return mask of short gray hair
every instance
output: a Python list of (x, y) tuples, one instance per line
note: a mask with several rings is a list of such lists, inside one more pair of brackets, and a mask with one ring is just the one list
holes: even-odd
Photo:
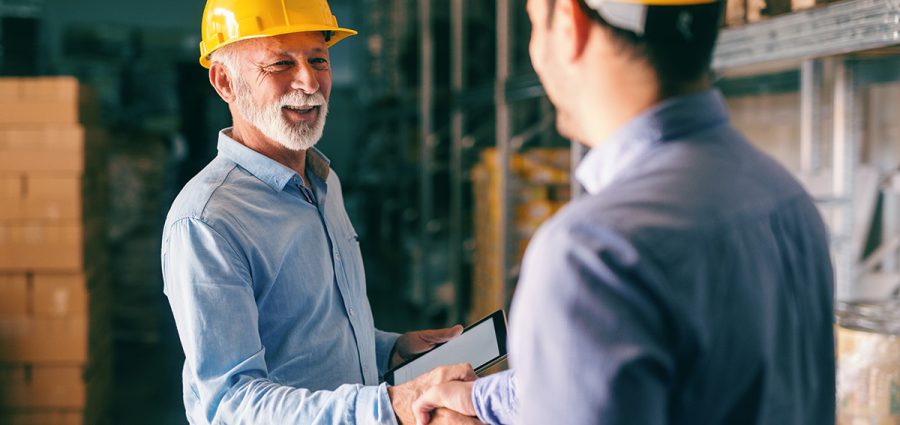
[(239, 55), (237, 47), (243, 41), (240, 41), (221, 47), (209, 54), (209, 62), (219, 62), (225, 67), (229, 75), (234, 78), (239, 76)]

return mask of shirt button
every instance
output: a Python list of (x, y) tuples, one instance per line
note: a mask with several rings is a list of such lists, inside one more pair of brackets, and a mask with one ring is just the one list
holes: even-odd
[(350, 316), (353, 316), (354, 315), (354, 311), (352, 307), (348, 309), (348, 312)]

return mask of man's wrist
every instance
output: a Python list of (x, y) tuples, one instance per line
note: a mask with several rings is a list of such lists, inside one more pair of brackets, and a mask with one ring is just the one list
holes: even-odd
[(397, 351), (398, 350), (399, 338), (398, 338), (391, 350), (388, 357), (388, 369), (391, 369), (402, 363), (402, 358)]
[(412, 416), (411, 406), (414, 401), (408, 391), (404, 390), (404, 387), (392, 386), (387, 387), (388, 394), (395, 417), (400, 425), (415, 423), (415, 420)]

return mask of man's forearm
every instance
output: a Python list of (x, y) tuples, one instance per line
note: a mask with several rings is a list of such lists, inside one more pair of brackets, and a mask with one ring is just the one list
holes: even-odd
[(379, 370), (379, 376), (383, 376), (390, 368), (390, 360), (397, 340), (400, 336), (400, 334), (391, 332), (387, 332), (375, 329), (376, 356), (377, 366)]
[(227, 391), (216, 409), (207, 409), (215, 415), (210, 421), (238, 424), (280, 423), (329, 424), (337, 422), (364, 425), (397, 425), (385, 385), (375, 386), (366, 386), (351, 384), (343, 385), (332, 391), (312, 391), (277, 384), (267, 379), (244, 377)]

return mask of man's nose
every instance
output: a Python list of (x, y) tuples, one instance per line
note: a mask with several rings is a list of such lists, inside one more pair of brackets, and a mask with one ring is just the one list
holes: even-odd
[(320, 87), (316, 72), (309, 63), (304, 63), (299, 65), (293, 79), (292, 88), (303, 91), (308, 94), (316, 93)]

